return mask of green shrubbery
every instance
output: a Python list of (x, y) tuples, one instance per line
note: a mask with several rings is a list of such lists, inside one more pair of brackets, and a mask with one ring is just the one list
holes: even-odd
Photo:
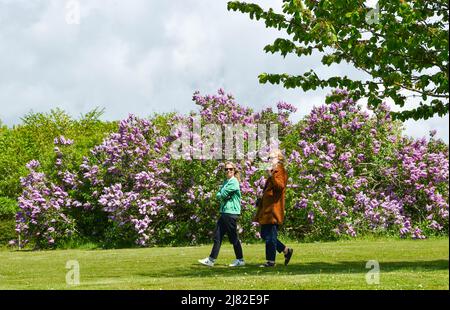
[(29, 113), (22, 118), (22, 123), (11, 128), (4, 126), (0, 126), (0, 197), (7, 197), (15, 200), (21, 193), (20, 178), (26, 175), (28, 171), (24, 165), (32, 159), (38, 160), (40, 162), (44, 172), (51, 175), (53, 171), (54, 164), (53, 160), (54, 156), (54, 139), (62, 135), (73, 140), (76, 136), (76, 141), (70, 155), (72, 158), (69, 164), (71, 168), (77, 167), (81, 162), (83, 158), (89, 151), (93, 147), (101, 142), (107, 133), (117, 130), (117, 122), (105, 122), (100, 120), (102, 111), (94, 110), (80, 117), (80, 119), (74, 119), (62, 110), (57, 109), (47, 113)]
[(14, 229), (15, 225), (15, 220), (14, 220), (16, 212), (19, 210), (16, 200), (10, 198), (4, 197), (0, 197), (0, 246), (6, 244), (11, 240), (17, 238), (17, 234)]
[(15, 215), (19, 209), (16, 201), (17, 200), (6, 197), (0, 197), (0, 219), (13, 219)]

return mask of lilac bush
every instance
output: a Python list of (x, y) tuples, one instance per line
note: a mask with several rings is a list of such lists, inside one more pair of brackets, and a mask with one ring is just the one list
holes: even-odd
[(146, 245), (152, 242), (151, 238), (156, 227), (162, 222), (169, 221), (172, 213), (171, 208), (174, 202), (171, 197), (174, 190), (168, 182), (170, 155), (164, 152), (162, 147), (167, 142), (165, 138), (158, 135), (159, 130), (151, 121), (131, 115), (119, 123), (119, 129), (117, 133), (113, 133), (99, 145), (92, 150), (90, 156), (85, 158), (80, 168), (81, 178), (90, 194), (89, 205), (87, 212), (95, 213), (104, 212), (115, 228), (111, 233), (120, 235), (112, 238), (129, 238), (141, 245)]
[(388, 107), (383, 104), (371, 116), (353, 101), (345, 91), (338, 91), (332, 95), (341, 95), (341, 100), (315, 108), (307, 118), (296, 127), (296, 134), (300, 137), (297, 146), (293, 146), (289, 159), (289, 167), (292, 189), (289, 193), (291, 218), (289, 228), (298, 236), (310, 235), (314, 238), (336, 238), (342, 235), (355, 236), (359, 233), (383, 233), (391, 231), (401, 236), (409, 236), (413, 238), (424, 238), (424, 231), (431, 233), (442, 231), (448, 224), (448, 146), (438, 141), (414, 140), (401, 136), (401, 124), (392, 121)]
[(20, 211), (16, 215), (16, 231), (21, 237), (19, 246), (24, 247), (32, 240), (35, 246), (39, 248), (52, 247), (61, 240), (71, 236), (75, 233), (75, 223), (74, 219), (67, 216), (67, 210), (71, 205), (68, 194), (63, 188), (48, 181), (43, 173), (36, 171), (40, 164), (38, 161), (33, 160), (26, 165), (29, 170), (29, 174), (20, 180), (23, 188), (23, 193), (18, 199)]
[[(255, 128), (257, 124), (277, 123), (282, 149), (286, 151), (289, 180), (286, 201), (286, 220), (282, 232), (297, 239), (322, 240), (352, 237), (369, 233), (390, 234), (420, 239), (430, 235), (448, 233), (448, 145), (430, 135), (430, 139), (413, 139), (402, 136), (402, 124), (392, 120), (387, 106), (383, 104), (373, 111), (363, 110), (345, 90), (336, 90), (330, 97), (330, 103), (314, 108), (308, 116), (294, 125), (288, 118), (296, 111), (296, 106), (283, 102), (277, 103), (277, 113), (270, 108), (257, 112), (237, 104), (233, 96), (220, 89), (217, 94), (203, 96), (197, 91), (192, 98), (199, 110), (186, 116), (172, 113), (145, 119), (132, 115), (119, 123), (117, 132), (113, 132), (83, 158), (81, 165), (72, 166), (71, 150), (77, 142), (62, 136), (55, 138), (54, 173), (47, 175), (37, 172), (39, 164), (33, 161), (27, 165), (30, 172), (22, 181), (23, 192), (19, 200), (21, 210), (17, 216), (17, 230), (24, 244), (29, 240), (42, 247), (54, 244), (75, 235), (102, 242), (110, 246), (191, 243), (209, 242), (218, 216), (218, 202), (214, 196), (225, 176), (222, 172), (225, 160), (192, 157), (172, 158), (169, 150), (172, 142), (183, 134), (175, 127), (182, 122), (191, 129), (197, 117), (208, 135), (208, 124), (222, 125), (233, 124)], [(241, 172), (242, 212), (239, 229), (242, 240), (253, 240), (260, 237), (258, 224), (252, 222), (255, 200), (261, 195), (266, 179), (265, 170), (260, 168), (264, 160), (244, 158), (234, 161)], [(192, 143), (186, 152), (191, 155), (205, 142), (200, 139), (198, 145)], [(188, 138), (195, 142), (199, 137), (191, 131)], [(244, 132), (244, 145), (248, 146), (249, 134)]]

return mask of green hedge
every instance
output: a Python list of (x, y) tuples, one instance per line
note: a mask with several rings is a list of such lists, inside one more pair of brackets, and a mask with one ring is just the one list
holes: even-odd
[(16, 200), (6, 197), (0, 197), (0, 219), (14, 219), (15, 215), (18, 210), (18, 205)]

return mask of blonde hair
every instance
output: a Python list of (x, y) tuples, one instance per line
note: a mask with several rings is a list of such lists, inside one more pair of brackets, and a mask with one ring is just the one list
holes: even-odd
[(278, 159), (278, 163), (282, 164), (284, 167), (285, 163), (285, 157), (283, 153), (280, 149), (274, 149), (270, 151), (270, 154), (276, 155), (277, 159)]
[(224, 167), (228, 166), (226, 165), (231, 165), (233, 167), (234, 171), (234, 177), (236, 177), (236, 178), (240, 183), (241, 179), (240, 172), (236, 165), (233, 162), (229, 161), (227, 162), (226, 162)]

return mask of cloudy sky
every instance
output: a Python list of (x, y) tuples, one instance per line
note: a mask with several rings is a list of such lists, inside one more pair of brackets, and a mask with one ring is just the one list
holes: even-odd
[[(123, 118), (130, 112), (146, 117), (154, 112), (180, 111), (185, 112), (196, 109), (191, 99), (195, 90), (211, 94), (222, 88), (233, 94), (239, 103), (257, 109), (270, 106), (274, 107), (278, 101), (285, 101), (297, 106), (296, 120), (309, 113), (313, 106), (322, 104), (329, 89), (305, 93), (299, 90), (286, 90), (279, 86), (258, 84), (257, 75), (262, 72), (299, 74), (312, 68), (318, 72), (319, 76), (346, 75), (353, 77), (365, 77), (362, 73), (345, 64), (323, 67), (320, 62), (320, 55), (313, 55), (300, 61), (295, 57), (283, 58), (279, 55), (268, 55), (263, 52), (263, 47), (281, 35), (276, 30), (266, 29), (262, 21), (257, 22), (240, 13), (226, 11), (227, 0), (175, 0), (167, 1), (145, 0), (0, 0), (0, 120), (10, 126), (20, 123), (20, 118), (30, 111), (47, 112), (54, 108), (59, 107), (76, 117), (97, 107), (106, 108), (102, 119), (115, 120)], [(424, 121), (410, 121), (405, 124), (405, 134), (417, 137), (427, 136), (430, 129), (437, 129), (439, 137), (449, 142), (448, 116)], [(279, 11), (282, 0), (258, 1), (265, 8), (272, 7)], [(74, 2), (79, 5), (80, 13), (79, 24), (76, 18)]]

